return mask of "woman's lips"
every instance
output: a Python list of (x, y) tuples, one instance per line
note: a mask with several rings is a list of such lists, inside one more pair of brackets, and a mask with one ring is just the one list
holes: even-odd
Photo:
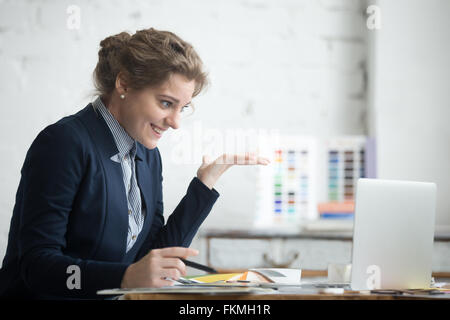
[(153, 133), (158, 137), (158, 138), (162, 136), (162, 135), (165, 130), (159, 127), (152, 124), (151, 125)]

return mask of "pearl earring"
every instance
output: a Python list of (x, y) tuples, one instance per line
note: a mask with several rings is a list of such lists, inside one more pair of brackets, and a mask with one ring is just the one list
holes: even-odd
[(121, 94), (120, 97), (121, 99), (125, 99), (125, 95), (123, 94)]

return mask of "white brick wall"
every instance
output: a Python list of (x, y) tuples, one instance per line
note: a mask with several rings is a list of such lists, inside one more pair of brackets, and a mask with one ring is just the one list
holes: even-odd
[[(366, 129), (365, 118), (365, 72), (366, 51), (364, 9), (363, 2), (355, 0), (290, 0), (268, 1), (259, 0), (199, 1), (166, 0), (162, 1), (86, 1), (2, 0), (0, 4), (0, 153), (0, 258), (4, 255), (10, 219), (25, 153), (38, 132), (51, 123), (84, 107), (91, 99), (89, 95), (92, 89), (91, 74), (96, 62), (99, 41), (107, 36), (125, 30), (131, 31), (151, 27), (173, 31), (194, 45), (203, 59), (211, 75), (212, 85), (209, 91), (196, 99), (197, 112), (184, 122), (187, 129), (192, 128), (194, 121), (202, 121), (204, 128), (253, 128), (278, 129), (282, 132), (305, 134), (364, 134)], [(254, 204), (254, 180), (256, 173), (255, 168), (233, 168), (216, 184), (221, 196), (205, 226), (224, 227), (241, 226), (252, 219)], [(188, 183), (195, 174), (198, 165), (176, 165), (170, 161), (170, 134), (160, 145), (164, 161), (164, 195), (166, 215), (170, 214), (184, 193)], [(81, 9), (81, 29), (69, 30), (66, 26), (68, 6), (74, 4)]]
[(382, 28), (373, 35), (372, 66), (371, 81), (371, 109), (375, 110), (372, 125), (378, 140), (378, 172), (380, 178), (436, 182), (437, 187), (436, 225), (450, 225), (450, 131), (449, 127), (450, 111), (450, 92), (449, 88), (450, 78), (450, 2), (446, 0), (399, 0), (395, 1), (379, 0), (378, 4), (382, 11)]

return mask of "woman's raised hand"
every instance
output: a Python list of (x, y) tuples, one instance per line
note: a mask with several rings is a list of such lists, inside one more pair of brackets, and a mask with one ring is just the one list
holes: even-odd
[(234, 165), (266, 165), (270, 163), (269, 159), (262, 157), (258, 156), (254, 153), (247, 153), (243, 154), (224, 154), (216, 159), (212, 161), (209, 156), (203, 156), (202, 163), (200, 167), (197, 172), (197, 178), (205, 184), (208, 188), (212, 189), (216, 182), (225, 171), (229, 168)]

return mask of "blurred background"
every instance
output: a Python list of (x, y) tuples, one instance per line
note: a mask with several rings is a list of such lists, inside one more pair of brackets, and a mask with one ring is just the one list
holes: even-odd
[[(195, 149), (199, 142), (194, 136), (214, 129), (224, 136), (229, 132), (239, 137), (239, 130), (260, 130), (291, 137), (294, 143), (315, 138), (314, 150), (324, 148), (326, 157), (333, 143), (346, 144), (363, 140), (372, 142), (370, 156), (365, 143), (365, 166), (372, 165), (371, 177), (436, 182), (438, 189), (435, 249), (433, 267), (436, 272), (450, 271), (450, 250), (448, 232), (450, 224), (450, 58), (450, 2), (446, 0), (226, 0), (193, 0), (105, 1), (0, 0), (0, 258), (5, 255), (10, 221), (25, 154), (36, 135), (46, 126), (81, 109), (94, 99), (92, 77), (100, 41), (110, 35), (152, 27), (172, 31), (195, 46), (209, 73), (212, 86), (194, 100), (196, 111), (184, 120), (182, 131), (192, 139), (189, 149)], [(254, 227), (261, 218), (261, 199), (265, 181), (258, 167), (234, 167), (225, 173), (215, 187), (221, 195), (191, 246), (202, 250), (198, 260), (217, 267), (234, 269), (264, 266), (292, 266), (321, 271), (331, 262), (349, 262), (351, 253), (351, 224), (313, 224), (321, 219), (316, 205), (331, 200), (324, 189), (329, 182), (325, 179), (315, 178), (315, 188), (308, 192), (313, 212), (306, 221), (295, 219), (294, 229), (270, 228), (278, 222), (271, 219), (261, 230)], [(165, 216), (169, 216), (183, 196), (201, 161), (201, 150), (187, 161), (177, 161), (172, 149), (180, 146), (175, 132), (168, 132), (159, 145), (163, 160)], [(319, 163), (325, 158), (317, 151), (309, 160)], [(314, 176), (327, 176), (323, 171)]]

